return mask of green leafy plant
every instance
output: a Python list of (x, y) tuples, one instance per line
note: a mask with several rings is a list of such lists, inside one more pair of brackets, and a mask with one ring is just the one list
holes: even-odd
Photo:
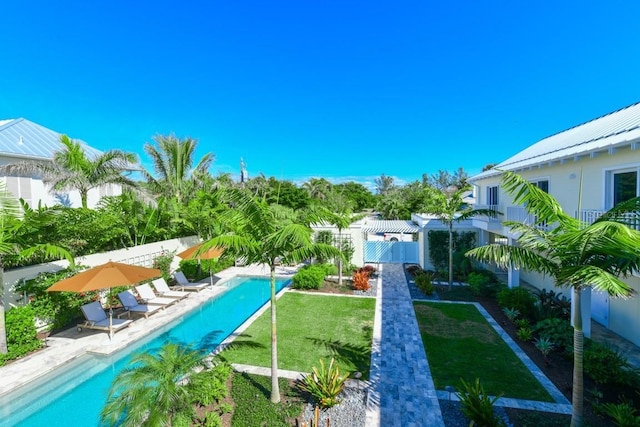
[(170, 272), (171, 274), (170, 267), (172, 262), (175, 255), (175, 251), (162, 251), (160, 255), (156, 256), (153, 261), (153, 267), (161, 270), (162, 275), (164, 279), (168, 281), (170, 278)]
[(423, 272), (415, 277), (415, 281), (416, 285), (425, 295), (429, 296), (433, 294), (435, 289), (433, 283), (432, 284), (433, 278), (433, 273)]
[(541, 338), (547, 338), (556, 345), (557, 349), (565, 351), (572, 348), (573, 336), (573, 329), (571, 326), (569, 321), (561, 318), (549, 318), (538, 322), (533, 329)]
[(298, 271), (292, 278), (293, 288), (302, 290), (309, 289), (318, 289), (321, 287), (325, 277), (325, 268), (320, 265), (311, 265)]
[(537, 311), (536, 316), (538, 319), (542, 319), (555, 317), (569, 320), (571, 309), (571, 304), (570, 300), (559, 292), (557, 293), (552, 290), (547, 291), (545, 288), (536, 293), (537, 300), (536, 303), (536, 307)]
[(555, 346), (553, 342), (547, 337), (541, 337), (534, 340), (536, 348), (542, 353), (544, 359), (545, 365), (549, 365), (548, 355), (554, 350)]
[(521, 327), (523, 328), (519, 328), (516, 334), (518, 339), (522, 341), (527, 342), (531, 340), (533, 334), (532, 330), (528, 327)]
[(620, 351), (612, 349), (594, 341), (588, 341), (584, 351), (584, 370), (597, 384), (624, 384), (633, 376), (627, 375), (630, 370), (630, 366), (626, 357)]
[(514, 321), (514, 325), (518, 328), (530, 328), (530, 324), (528, 320), (525, 318), (519, 318), (521, 319), (517, 319)]
[(190, 376), (189, 381), (189, 388), (191, 397), (193, 402), (203, 406), (210, 405), (214, 403), (219, 403), (223, 398), (227, 396), (227, 390), (226, 383), (231, 373), (231, 367), (225, 363), (220, 363), (210, 370), (203, 370)]
[(474, 295), (479, 295), (487, 297), (495, 297), (498, 292), (505, 286), (499, 282), (495, 274), (485, 269), (479, 269), (468, 274), (467, 281)]
[(520, 313), (518, 309), (505, 307), (502, 310), (508, 319), (512, 322), (520, 315)]
[(618, 404), (608, 403), (598, 405), (598, 410), (599, 410), (613, 419), (615, 427), (636, 427), (640, 425), (640, 415), (636, 415), (638, 410), (628, 402), (623, 402)]
[(340, 403), (338, 396), (344, 388), (345, 383), (349, 375), (341, 375), (339, 368), (333, 357), (328, 366), (325, 367), (324, 361), (320, 358), (320, 368), (313, 367), (311, 374), (307, 375), (299, 381), (298, 386), (301, 390), (309, 393), (318, 403), (321, 408), (330, 408)]
[(532, 318), (535, 311), (535, 298), (531, 292), (524, 288), (517, 287), (519, 288), (505, 288), (499, 291), (497, 295), (497, 299), (500, 306), (516, 309), (520, 312), (523, 317)]
[(32, 351), (36, 350), (42, 346), (42, 342), (37, 339), (37, 333), (34, 318), (35, 314), (33, 308), (29, 305), (19, 307), (15, 307), (6, 312), (5, 318), (7, 334), (7, 341), (8, 353), (0, 354), (0, 367), (7, 361), (21, 357)]
[(458, 393), (462, 407), (462, 410), (466, 417), (472, 422), (471, 425), (476, 425), (486, 427), (502, 427), (506, 424), (494, 414), (493, 405), (502, 395), (491, 398), (487, 396), (478, 378), (472, 383), (468, 383), (461, 379), (462, 391)]

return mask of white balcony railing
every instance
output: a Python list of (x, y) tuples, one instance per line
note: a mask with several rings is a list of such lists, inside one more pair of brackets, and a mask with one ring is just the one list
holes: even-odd
[[(587, 225), (590, 225), (603, 215), (606, 211), (605, 210), (589, 209), (585, 209), (583, 210), (575, 212), (575, 217), (579, 219)], [(640, 230), (640, 216), (636, 213), (629, 213), (622, 216), (622, 217), (619, 219), (630, 227), (636, 230)]]
[[(486, 216), (488, 215), (479, 215), (475, 218), (491, 222), (500, 222), (503, 220), (502, 215)], [(496, 212), (503, 213), (499, 205), (476, 205), (472, 205), (474, 209), (481, 209), (490, 210)]]
[(508, 206), (506, 210), (506, 221), (517, 222), (532, 226), (547, 231), (550, 229), (549, 225), (545, 222), (538, 221), (537, 216), (529, 213), (527, 211), (524, 207), (518, 206)]

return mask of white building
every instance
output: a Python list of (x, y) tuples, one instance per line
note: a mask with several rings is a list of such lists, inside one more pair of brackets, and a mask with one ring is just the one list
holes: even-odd
[[(527, 214), (523, 206), (515, 206), (501, 188), (501, 171), (511, 171), (516, 172), (553, 196), (561, 205), (564, 212), (590, 223), (617, 203), (640, 195), (640, 102), (553, 135), (539, 141), (489, 170), (471, 178), (470, 182), (476, 186), (477, 208), (491, 208), (504, 214), (499, 218), (477, 217), (472, 222), (480, 231), (478, 244), (498, 242), (513, 245), (517, 236), (513, 235), (502, 221), (514, 221), (535, 224), (536, 220)], [(610, 299), (607, 293), (593, 291), (583, 299), (588, 316), (636, 345), (640, 345), (640, 298), (622, 299)], [(554, 289), (553, 281), (536, 273), (511, 269), (508, 273), (508, 286), (518, 286), (522, 280), (538, 288)], [(640, 292), (640, 276), (637, 274), (625, 280), (636, 293)], [(585, 322), (585, 334), (588, 334), (589, 322)], [(568, 296), (570, 291), (565, 289), (564, 293)]]
[[(0, 120), (0, 165), (27, 161), (42, 162), (51, 161), (54, 152), (58, 151), (64, 147), (60, 142), (61, 134), (30, 121), (22, 118), (16, 119)], [(22, 198), (31, 206), (37, 206), (38, 202), (42, 200), (43, 205), (52, 206), (56, 204), (68, 205), (72, 207), (81, 207), (80, 196), (76, 190), (68, 193), (51, 193), (38, 176), (31, 176), (0, 176), (6, 183), (9, 190), (16, 198)], [(118, 185), (111, 185), (91, 190), (88, 195), (88, 207), (95, 207), (101, 197), (111, 195), (118, 195), (122, 192)], [(83, 146), (88, 157), (99, 156), (102, 152), (77, 139)]]

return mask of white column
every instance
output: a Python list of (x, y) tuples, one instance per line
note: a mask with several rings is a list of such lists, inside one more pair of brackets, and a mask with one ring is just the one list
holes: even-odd
[[(519, 269), (513, 267), (509, 267), (508, 270), (508, 277), (507, 284), (509, 288), (515, 288), (519, 287), (520, 283), (520, 273)], [(508, 245), (512, 247), (515, 243), (515, 239), (511, 238), (508, 238)]]

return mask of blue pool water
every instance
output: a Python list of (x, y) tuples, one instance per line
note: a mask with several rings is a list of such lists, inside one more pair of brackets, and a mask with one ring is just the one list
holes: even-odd
[[(258, 278), (240, 277), (227, 282), (228, 290), (144, 340), (112, 356), (86, 355), (30, 385), (29, 389), (0, 400), (0, 426), (99, 426), (99, 413), (104, 405), (109, 388), (114, 378), (130, 360), (132, 353), (143, 351), (154, 352), (167, 342), (187, 344), (202, 350), (213, 350), (229, 335), (268, 300), (270, 295), (268, 278)], [(278, 279), (277, 284), (278, 291), (285, 287), (288, 280)]]

